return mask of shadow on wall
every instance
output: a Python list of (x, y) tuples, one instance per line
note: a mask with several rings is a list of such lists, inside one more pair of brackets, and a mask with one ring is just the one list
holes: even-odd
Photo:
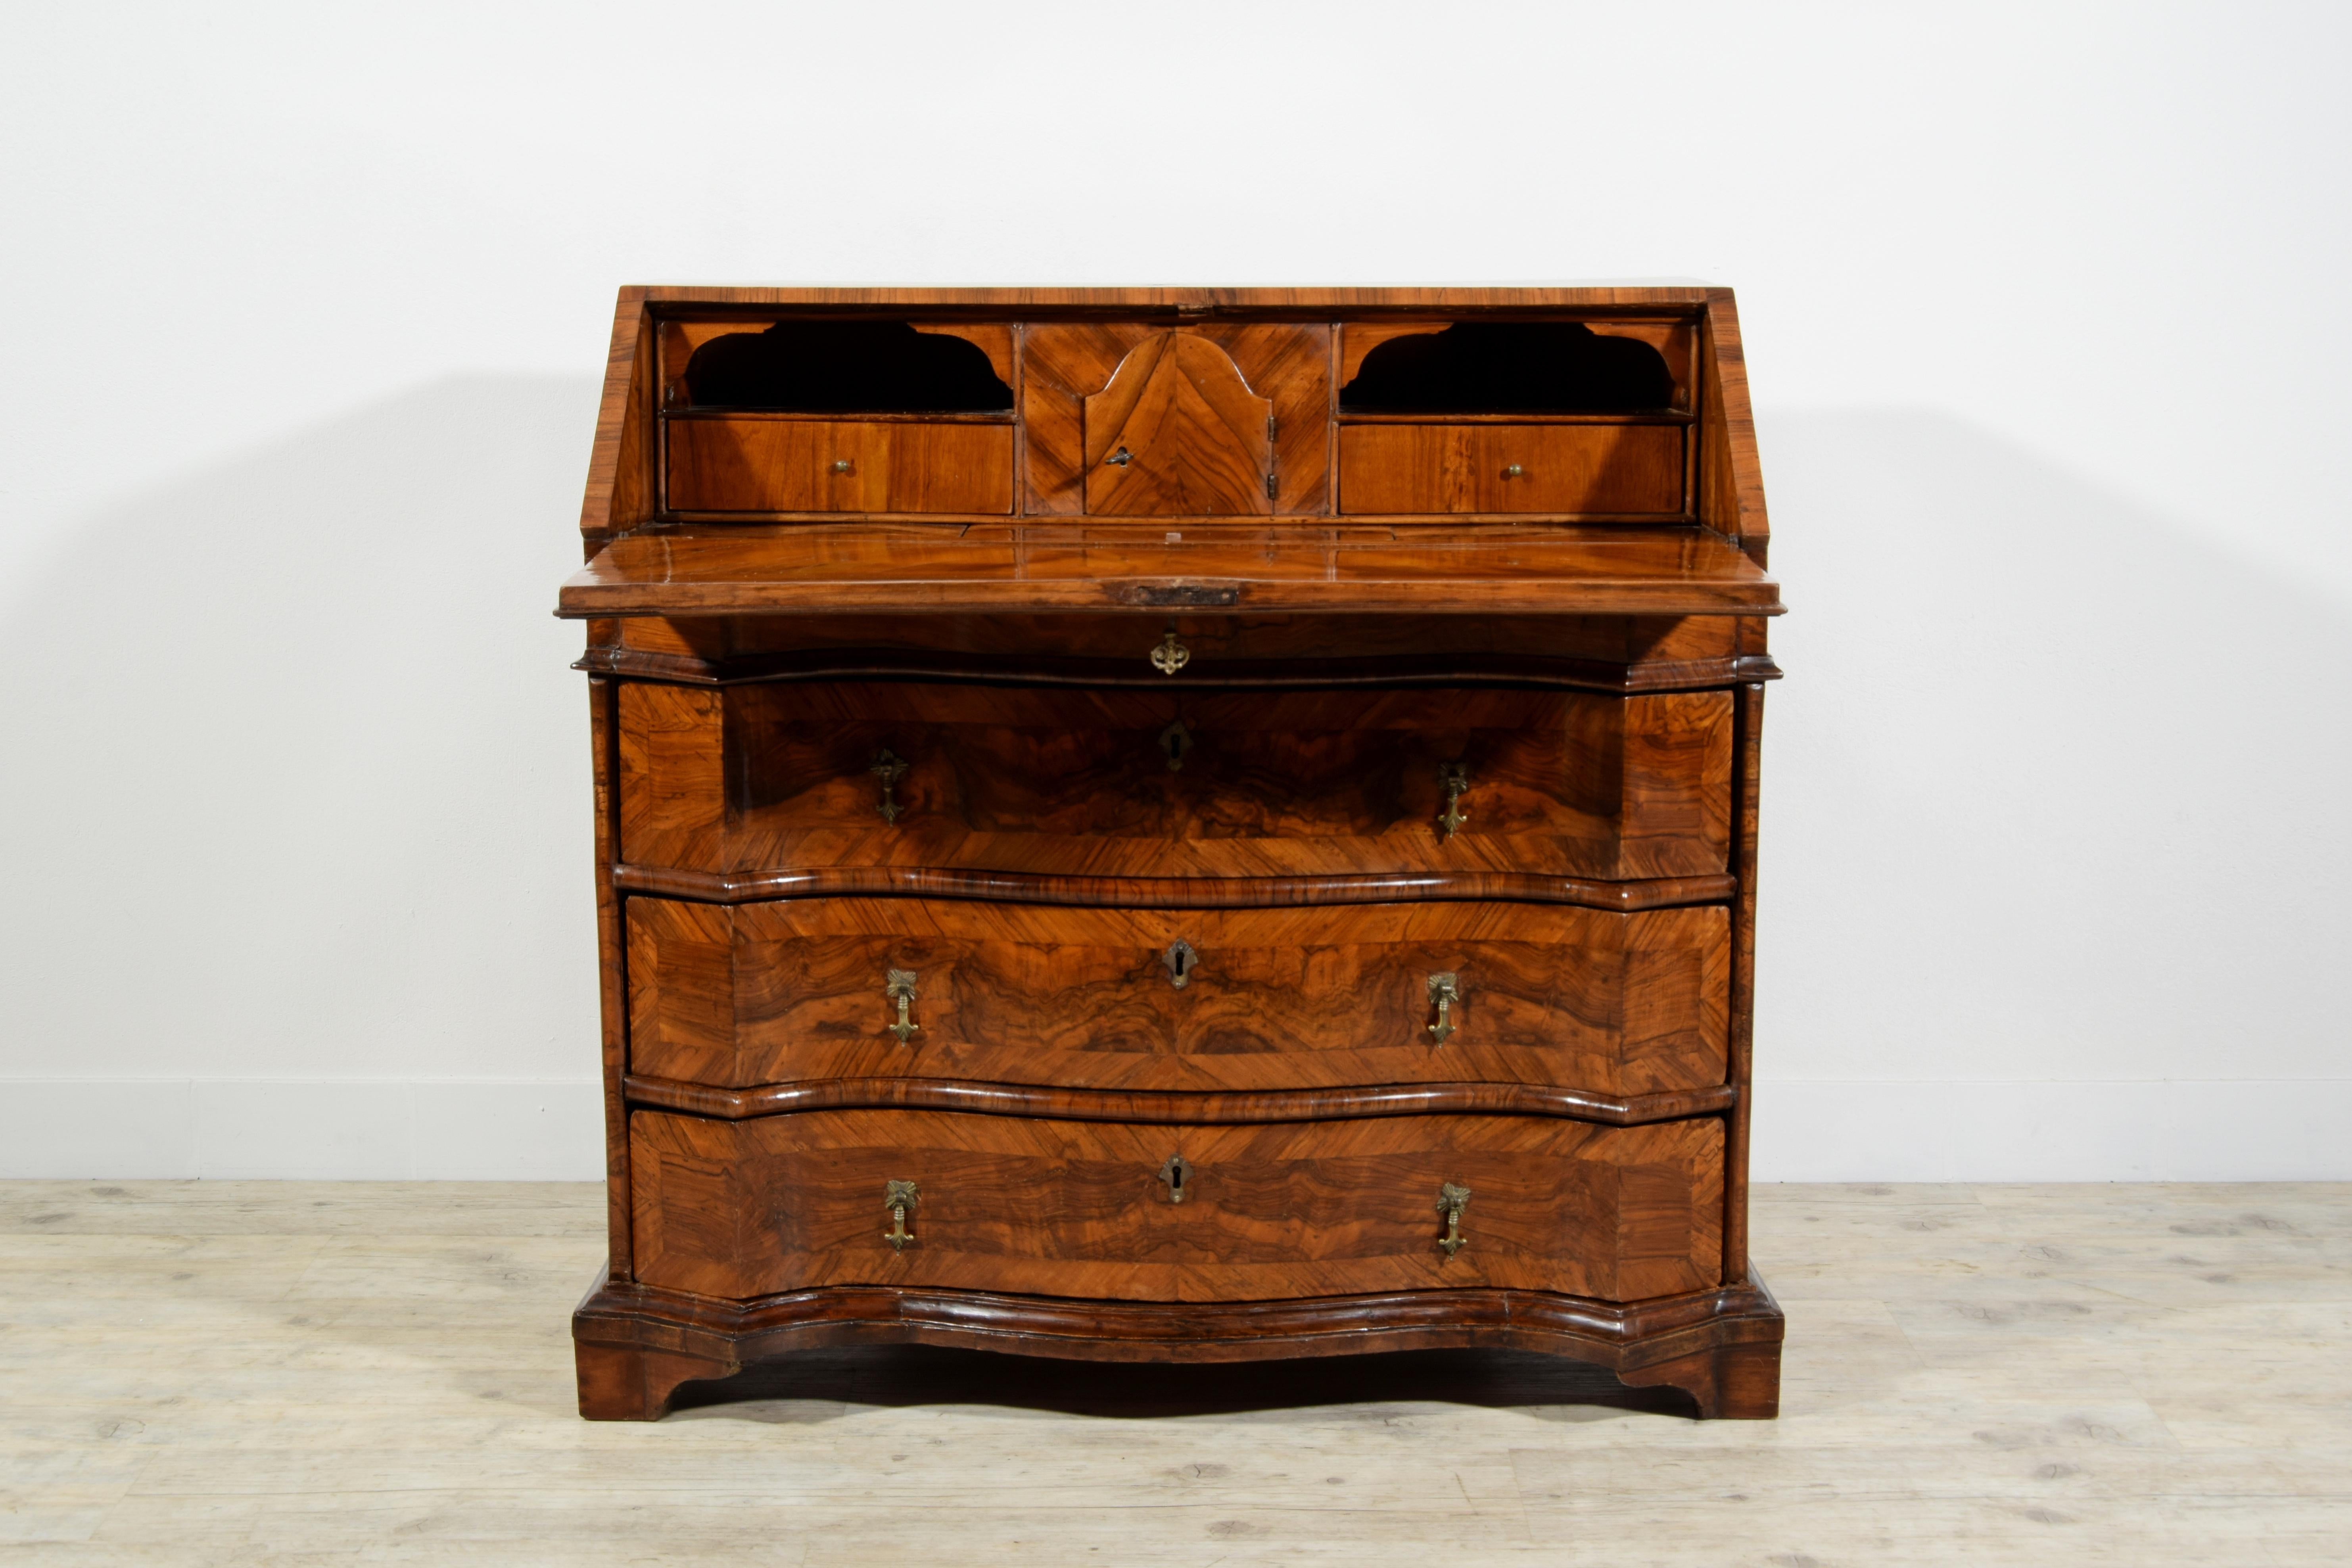
[(596, 1035), (588, 773), (578, 628), (551, 619), (555, 584), (579, 563), (575, 521), (598, 388), (586, 378), (478, 378), (436, 384), (358, 412), (100, 516), (48, 557), (5, 611), (7, 750), (0, 821), (11, 885), (0, 952), (0, 1075), (24, 1077), (591, 1078)]
[(1772, 562), (1793, 604), (1774, 641), (1789, 677), (1768, 699), (1759, 1058), (1767, 1079), (2345, 1079), (2352, 1059), (2339, 981), (2352, 934), (2343, 888), (2352, 877), (2345, 781), (2352, 774), (2352, 703), (2338, 668), (2352, 615), (2313, 592), (2189, 538), (2170, 522), (1980, 430), (1934, 412), (1807, 412), (1771, 419), (1762, 447), (1778, 531)]

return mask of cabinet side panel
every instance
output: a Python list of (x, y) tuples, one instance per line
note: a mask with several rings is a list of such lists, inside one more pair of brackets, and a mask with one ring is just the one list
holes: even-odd
[(1623, 700), (1619, 876), (1633, 879), (1721, 871), (1727, 864), (1731, 837), (1731, 778), (1735, 721), (1733, 695), (1724, 691), (1640, 695)]
[(609, 1277), (619, 1281), (633, 1277), (627, 1127), (622, 1079), (626, 1068), (626, 997), (621, 900), (613, 884), (612, 870), (617, 857), (618, 823), (616, 682), (593, 676), (589, 682), (594, 826), (595, 878), (600, 975), (601, 1062), (606, 1142)]
[(622, 685), (619, 702), (620, 858), (627, 861), (706, 870), (724, 869), (726, 809), (723, 698), (719, 690), (632, 681)]

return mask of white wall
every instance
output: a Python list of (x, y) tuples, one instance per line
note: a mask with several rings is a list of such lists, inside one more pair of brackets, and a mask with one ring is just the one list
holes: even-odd
[(2338, 665), (2352, 616), (2344, 451), (2349, 22), (2340, 6), (971, 5), (602, 7), (403, 4), (373, 6), (15, 5), (0, 15), (0, 279), (9, 314), (0, 391), (0, 1173), (63, 1174), (592, 1174), (597, 1160), (584, 702), (551, 590), (567, 568), (614, 286), (633, 280), (1469, 282), (1701, 276), (1739, 288), (1789, 602), (1769, 731), (1758, 1170), (1760, 1177), (2349, 1177), (2345, 785), (2352, 725)]

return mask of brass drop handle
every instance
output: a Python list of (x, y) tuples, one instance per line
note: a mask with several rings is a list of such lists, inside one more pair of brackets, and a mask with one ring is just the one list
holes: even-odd
[(1192, 651), (1178, 640), (1175, 629), (1171, 626), (1165, 633), (1162, 642), (1152, 648), (1148, 656), (1151, 665), (1164, 675), (1172, 676), (1189, 662)]
[(1181, 1204), (1185, 1201), (1187, 1183), (1194, 1171), (1179, 1152), (1171, 1154), (1158, 1173), (1159, 1179), (1169, 1187), (1169, 1201), (1172, 1204)]
[(1162, 954), (1162, 963), (1169, 972), (1172, 987), (1179, 989), (1185, 988), (1199, 965), (1200, 954), (1181, 938)]
[(903, 1251), (904, 1247), (916, 1237), (907, 1228), (906, 1221), (908, 1211), (917, 1205), (919, 1186), (913, 1181), (891, 1180), (887, 1183), (883, 1205), (892, 1218), (891, 1229), (883, 1233), (883, 1237), (897, 1251)]
[(887, 823), (894, 825), (901, 808), (894, 798), (895, 786), (908, 773), (909, 764), (886, 749), (877, 752), (869, 771), (881, 781), (881, 795), (878, 809)]
[(918, 972), (891, 968), (887, 971), (885, 992), (886, 1000), (896, 1001), (897, 1019), (887, 1027), (901, 1045), (907, 1044), (911, 1034), (918, 1031), (920, 1026), (910, 1019), (910, 1009), (917, 994)]
[(1443, 1182), (1435, 1210), (1444, 1218), (1446, 1229), (1437, 1244), (1450, 1260), (1468, 1242), (1461, 1232), (1462, 1216), (1472, 1195), (1467, 1186)]
[(1515, 463), (1505, 466), (1502, 476), (1507, 479), (1521, 478), (1525, 472), (1522, 465)]
[(1440, 764), (1439, 778), (1445, 795), (1445, 809), (1439, 818), (1442, 840), (1453, 837), (1469, 818), (1458, 809), (1459, 797), (1470, 787), (1465, 764), (1457, 763)]
[(1108, 466), (1126, 467), (1132, 462), (1132, 455), (1125, 446), (1121, 446), (1105, 460)]
[(1194, 744), (1189, 730), (1181, 719), (1169, 724), (1158, 736), (1160, 746), (1165, 757), (1168, 770), (1173, 772), (1181, 770), (1185, 754)]
[(1431, 973), (1427, 978), (1428, 998), (1436, 1008), (1436, 1022), (1427, 1026), (1436, 1044), (1442, 1046), (1458, 1027), (1452, 1020), (1452, 1009), (1462, 1000), (1457, 972)]
[(836, 474), (848, 474), (853, 472), (853, 462), (849, 459), (842, 458), (834, 460), (831, 465), (832, 471)]

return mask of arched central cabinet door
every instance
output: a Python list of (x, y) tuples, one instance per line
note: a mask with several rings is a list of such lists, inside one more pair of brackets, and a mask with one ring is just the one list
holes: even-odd
[(1255, 395), (1231, 357), (1216, 342), (1173, 329), (1154, 333), (1131, 348), (1102, 391), (1084, 398), (1085, 500), (1089, 514), (1124, 516), (1270, 515), (1274, 510), (1272, 400)]

